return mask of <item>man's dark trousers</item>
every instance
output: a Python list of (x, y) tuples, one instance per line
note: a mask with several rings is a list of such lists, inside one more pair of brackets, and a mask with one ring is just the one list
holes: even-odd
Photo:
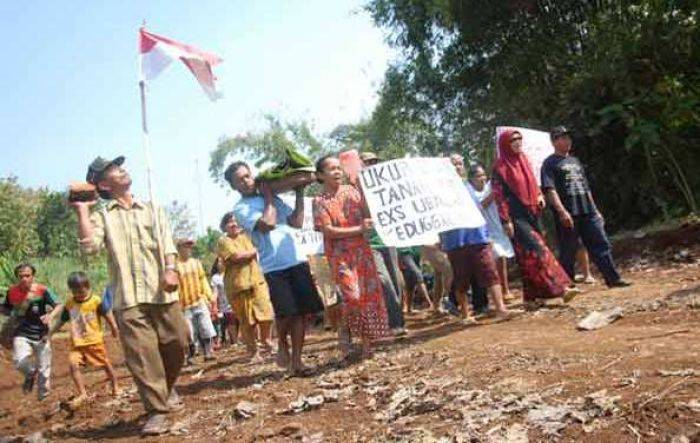
[(559, 261), (569, 277), (573, 280), (575, 272), (576, 253), (581, 243), (585, 246), (591, 259), (603, 275), (606, 284), (610, 285), (620, 280), (620, 276), (616, 269), (612, 256), (612, 248), (604, 228), (604, 220), (596, 213), (572, 216), (574, 223), (574, 228), (564, 228), (557, 217), (555, 217), (558, 238), (559, 252)]

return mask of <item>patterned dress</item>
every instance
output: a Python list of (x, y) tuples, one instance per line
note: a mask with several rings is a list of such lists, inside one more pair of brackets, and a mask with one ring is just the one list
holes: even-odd
[[(324, 238), (325, 254), (330, 264), (333, 277), (342, 295), (343, 315), (352, 334), (359, 337), (374, 339), (387, 335), (388, 329), (387, 313), (383, 297), (382, 288), (369, 244), (363, 235), (359, 235), (340, 239), (332, 239)], [(317, 230), (321, 231), (324, 226), (345, 227), (353, 227), (361, 225), (365, 217), (363, 199), (358, 190), (352, 186), (342, 185), (334, 195), (324, 193), (314, 199), (313, 205), (314, 223)]]
[(497, 173), (493, 175), (493, 190), (499, 210), (499, 214), (508, 215), (514, 226), (514, 234), (513, 243), (515, 250), (516, 259), (521, 270), (523, 283), (523, 297), (525, 301), (561, 297), (565, 292), (571, 281), (545, 242), (544, 233), (539, 216), (530, 210), (518, 199), (505, 182)]

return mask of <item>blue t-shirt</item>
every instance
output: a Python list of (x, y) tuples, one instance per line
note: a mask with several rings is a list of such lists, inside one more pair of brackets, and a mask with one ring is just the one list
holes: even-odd
[[(467, 245), (486, 244), (490, 243), (489, 234), (486, 224), (476, 228), (466, 228), (456, 229), (440, 233), (441, 249), (444, 251), (450, 251)], [(465, 183), (465, 185), (472, 199), (477, 205), (481, 204), (472, 187)]]
[(103, 308), (107, 311), (111, 310), (113, 305), (113, 301), (114, 291), (112, 287), (110, 286), (106, 286), (102, 296), (102, 300)]
[(261, 266), (264, 273), (287, 269), (307, 261), (307, 257), (294, 241), (294, 233), (296, 229), (287, 224), (287, 218), (292, 214), (293, 209), (278, 197), (274, 197), (274, 205), (277, 211), (276, 228), (269, 232), (263, 233), (256, 229), (256, 224), (263, 214), (264, 206), (264, 198), (260, 195), (250, 197), (243, 197), (234, 207), (233, 212), (240, 226), (248, 233), (257, 249)]

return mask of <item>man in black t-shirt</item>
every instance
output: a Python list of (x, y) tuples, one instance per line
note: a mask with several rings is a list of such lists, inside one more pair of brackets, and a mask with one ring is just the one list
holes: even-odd
[(583, 166), (579, 160), (570, 154), (572, 140), (567, 129), (561, 126), (553, 129), (550, 136), (556, 152), (549, 156), (544, 162), (541, 169), (541, 186), (554, 213), (558, 237), (559, 261), (569, 276), (573, 279), (576, 253), (579, 245), (579, 238), (588, 251), (609, 287), (622, 287), (631, 285), (621, 278), (615, 267), (611, 251), (611, 246), (604, 228), (604, 220), (595, 204)]

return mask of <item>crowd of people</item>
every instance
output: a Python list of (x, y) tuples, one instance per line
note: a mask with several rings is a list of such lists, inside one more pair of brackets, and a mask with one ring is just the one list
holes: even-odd
[[(555, 152), (542, 165), (540, 185), (522, 148), (523, 136), (519, 131), (503, 131), (498, 140), (498, 155), (490, 180), (485, 167), (475, 164), (465, 167), (463, 158), (455, 153), (449, 158), (471, 197), (483, 213), (486, 224), (473, 228), (461, 228), (439, 233), (439, 244), (398, 249), (384, 244), (374, 225), (360, 185), (349, 179), (338, 156), (328, 155), (317, 160), (314, 171), (321, 189), (313, 199), (313, 225), (322, 235), (333, 297), (319, 295), (319, 272), (293, 238), (295, 230), (302, 227), (304, 216), (304, 186), (296, 187), (293, 207), (280, 198), (268, 183), (257, 181), (247, 163), (236, 161), (227, 168), (223, 177), (241, 197), (221, 221), (215, 260), (208, 275), (200, 261), (192, 256), (194, 240), (187, 238), (174, 239), (164, 209), (136, 198), (131, 191), (132, 180), (123, 165), (124, 156), (109, 160), (97, 157), (88, 168), (87, 181), (95, 186), (106, 203), (98, 210), (91, 210), (97, 201), (71, 201), (78, 218), (78, 237), (83, 254), (106, 252), (111, 282), (103, 297), (95, 294), (84, 272), (72, 272), (66, 282), (71, 294), (63, 304), (52, 290), (33, 280), (37, 269), (27, 262), (15, 267), (16, 284), (10, 288), (1, 309), (14, 321), (11, 336), (15, 366), (24, 376), (23, 391), (32, 393), (36, 382), (39, 400), (49, 395), (51, 374), (51, 335), (65, 323), (70, 323), (71, 345), (69, 364), (77, 392), (71, 407), (79, 407), (88, 398), (80, 367), (88, 365), (105, 369), (114, 395), (120, 392), (103, 338), (103, 319), (121, 343), (125, 360), (148, 416), (142, 431), (149, 436), (167, 431), (167, 414), (184, 406), (174, 387), (182, 368), (200, 353), (205, 361), (213, 360), (221, 346), (241, 342), (251, 364), (272, 358), (293, 376), (309, 373), (301, 358), (309, 322), (325, 311), (327, 316), (339, 311), (338, 346), (342, 358), (371, 358), (376, 340), (406, 334), (404, 315), (419, 302), (438, 315), (456, 314), (467, 325), (486, 317), (505, 322), (515, 315), (511, 304), (517, 299), (508, 281), (508, 260), (515, 257), (522, 279), (522, 299), (525, 309), (538, 309), (548, 299), (560, 298), (566, 304), (582, 291), (574, 285), (576, 261), (583, 262), (583, 283), (594, 281), (587, 263), (589, 255), (609, 287), (628, 286), (615, 268), (603, 218), (594, 201), (583, 166), (570, 152), (572, 143), (569, 131), (559, 126), (550, 133)], [(547, 206), (553, 211), (556, 228), (558, 259), (546, 243), (541, 216)], [(364, 152), (359, 156), (365, 168), (381, 162), (376, 153)], [(431, 277), (424, 275), (421, 261), (433, 270)]]

